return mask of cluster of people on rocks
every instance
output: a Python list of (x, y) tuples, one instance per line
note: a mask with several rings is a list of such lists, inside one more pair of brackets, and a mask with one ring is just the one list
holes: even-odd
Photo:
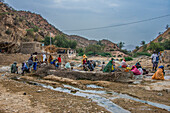
[(96, 66), (96, 62), (95, 62), (92, 60), (88, 60), (86, 55), (83, 55), (83, 61), (82, 59), (83, 65), (83, 70), (86, 71), (91, 70), (89, 71), (94, 71), (94, 69)]
[[(41, 59), (40, 60), (37, 58), (37, 54), (36, 52), (32, 54), (31, 54), (30, 58), (25, 62), (22, 63), (22, 68), (21, 66), (22, 73), (20, 74), (24, 74), (26, 71), (26, 73), (30, 73), (32, 71), (36, 71), (38, 66), (39, 68), (41, 64), (49, 64), (53, 65), (58, 68), (61, 68), (61, 55), (59, 55), (59, 57), (55, 59), (54, 60), (52, 55), (50, 55), (48, 60), (47, 61), (47, 57), (45, 53), (41, 55)], [(17, 73), (18, 75), (18, 69), (17, 62), (14, 62), (11, 66), (11, 73)]]
[[(22, 74), (31, 72), (32, 71), (36, 71), (39, 66), (43, 63), (44, 64), (50, 64), (56, 68), (59, 69), (61, 68), (61, 56), (60, 54), (58, 58), (53, 58), (52, 54), (51, 56), (50, 54), (48, 60), (46, 54), (42, 54), (41, 56), (41, 60), (38, 60), (37, 55), (37, 53), (33, 53), (28, 60), (28, 61), (22, 63), (21, 71), (22, 69)], [(142, 79), (143, 78), (143, 74), (145, 74), (147, 73), (146, 69), (142, 68), (142, 67), (139, 61), (134, 65), (133, 66), (129, 66), (125, 60), (124, 58), (121, 62), (120, 64), (119, 62), (119, 66), (116, 67), (116, 60), (113, 58), (111, 58), (111, 59), (106, 66), (105, 62), (103, 62), (101, 66), (101, 71), (103, 71), (105, 73), (109, 72), (114, 72), (120, 69), (124, 69), (125, 72), (129, 72), (129, 71), (133, 72), (134, 78), (138, 79)], [(164, 74), (165, 74), (164, 70), (164, 66), (158, 66), (159, 59), (160, 55), (156, 54), (156, 52), (154, 52), (151, 57), (152, 58), (153, 68), (152, 68), (155, 73), (152, 77), (152, 79), (159, 79), (164, 80)], [(82, 59), (83, 69), (85, 71), (94, 71), (94, 70), (96, 66), (96, 62), (92, 60), (88, 60), (87, 56), (85, 55), (83, 55), (83, 61)], [(11, 73), (18, 73), (18, 69), (17, 62), (14, 62), (11, 66)], [(72, 68), (69, 62), (64, 62), (67, 63), (63, 66), (65, 66), (65, 69), (72, 69)], [(157, 71), (157, 67), (159, 68), (158, 69)]]
[[(127, 64), (124, 58), (120, 64), (120, 66), (118, 66), (118, 69), (115, 69), (115, 60), (112, 58), (105, 67), (105, 62), (103, 62), (102, 67), (102, 71), (105, 72), (114, 72), (119, 69), (121, 68), (125, 68), (124, 69), (125, 72), (129, 72), (129, 71), (133, 72), (134, 77), (133, 75), (133, 77), (136, 79), (142, 79), (144, 74), (145, 74), (149, 73), (145, 70), (147, 69), (142, 68), (141, 64), (139, 63), (141, 62), (138, 62), (134, 65), (132, 67)], [(154, 52), (151, 57), (153, 65), (152, 71), (156, 73), (152, 76), (152, 79), (157, 79), (164, 80), (164, 76), (165, 74), (164, 70), (164, 66), (161, 65), (161, 66), (158, 67), (159, 59), (160, 61), (160, 55), (162, 54), (158, 53), (160, 54), (156, 54), (156, 52)], [(158, 68), (157, 70), (157, 66)]]

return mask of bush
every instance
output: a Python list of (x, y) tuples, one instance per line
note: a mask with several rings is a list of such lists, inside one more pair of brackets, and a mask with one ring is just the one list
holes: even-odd
[(111, 57), (113, 56), (111, 54), (106, 52), (107, 53), (104, 52), (102, 53), (98, 53), (96, 54), (106, 57), (108, 56)]
[(34, 34), (34, 30), (32, 28), (30, 29), (25, 30), (27, 31), (27, 35), (26, 33), (27, 36), (32, 36), (33, 38)]
[(7, 29), (5, 33), (9, 35), (12, 33), (9, 29), (8, 30)]
[(161, 43), (157, 43), (151, 42), (149, 47), (147, 49), (153, 52), (154, 51), (158, 52), (157, 53), (164, 50), (164, 47), (159, 44)]
[(125, 61), (130, 61), (134, 59), (131, 57), (124, 57)]
[(110, 49), (110, 51), (116, 51), (114, 49)]
[(84, 50), (81, 48), (77, 49), (76, 48), (76, 52), (77, 52), (79, 56), (83, 56), (84, 54)]
[(85, 54), (89, 56), (90, 55), (95, 55), (95, 53), (91, 51), (90, 51)]
[(161, 36), (158, 40), (158, 42), (161, 42), (163, 39)]
[(145, 56), (151, 56), (151, 54), (146, 52), (136, 52), (138, 53), (134, 53), (133, 57), (136, 57), (144, 55)]
[(36, 25), (33, 29), (34, 32), (38, 32), (38, 28), (39, 29)]
[(165, 50), (170, 50), (170, 40), (166, 39), (165, 41), (164, 39), (164, 42), (160, 44)]

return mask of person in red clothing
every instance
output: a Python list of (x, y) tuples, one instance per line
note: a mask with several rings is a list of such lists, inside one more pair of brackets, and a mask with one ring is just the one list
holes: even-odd
[(59, 55), (58, 60), (58, 67), (61, 68), (61, 55)]

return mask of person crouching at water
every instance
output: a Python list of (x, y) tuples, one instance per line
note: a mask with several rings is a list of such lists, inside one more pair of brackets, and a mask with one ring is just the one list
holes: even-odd
[(128, 66), (124, 58), (121, 63), (121, 67), (124, 68), (126, 68)]
[(94, 71), (94, 66), (92, 61), (91, 60), (88, 66), (90, 70), (90, 71)]
[(27, 63), (22, 63), (22, 68), (21, 68), (23, 76), (25, 72), (29, 73), (29, 69), (27, 65), (25, 64)]
[(34, 53), (33, 58), (33, 68), (36, 72), (37, 68), (37, 64), (38, 60), (37, 57), (37, 53)]
[(103, 72), (114, 72), (115, 70), (115, 62), (113, 58), (109, 61), (109, 62), (105, 67), (103, 70)]
[(165, 80), (164, 77), (164, 66), (159, 66), (159, 68), (158, 69), (152, 77), (152, 79), (161, 80)]
[(52, 55), (50, 55), (48, 59), (49, 65), (53, 59)]
[(102, 67), (102, 71), (103, 71), (106, 65), (105, 66), (105, 62), (103, 62)]
[(11, 73), (17, 73), (18, 75), (18, 69), (17, 62), (14, 62), (11, 66)]
[[(87, 62), (87, 58), (84, 58), (83, 61), (83, 70), (85, 70), (85, 65)], [(89, 60), (89, 62), (90, 62), (90, 61)], [(88, 64), (87, 63), (87, 65), (88, 65)]]

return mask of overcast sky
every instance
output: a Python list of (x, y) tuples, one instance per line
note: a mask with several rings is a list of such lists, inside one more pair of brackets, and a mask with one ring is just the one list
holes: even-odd
[(87, 31), (66, 31), (69, 30), (82, 29), (109, 26), (120, 24), (122, 24), (148, 19), (165, 15), (170, 14), (170, 0), (5, 0), (8, 4), (17, 10), (24, 10), (34, 12), (39, 14), (49, 21), (48, 22), (52, 24), (57, 28), (65, 33), (79, 35), (89, 39), (101, 40), (102, 39), (108, 39), (115, 43), (122, 41), (127, 45), (131, 45), (138, 46), (142, 40), (148, 42), (152, 40), (158, 36), (158, 33), (165, 31), (165, 27), (168, 23), (170, 26), (170, 16), (163, 18), (155, 20), (124, 26), (115, 27), (95, 30)]

